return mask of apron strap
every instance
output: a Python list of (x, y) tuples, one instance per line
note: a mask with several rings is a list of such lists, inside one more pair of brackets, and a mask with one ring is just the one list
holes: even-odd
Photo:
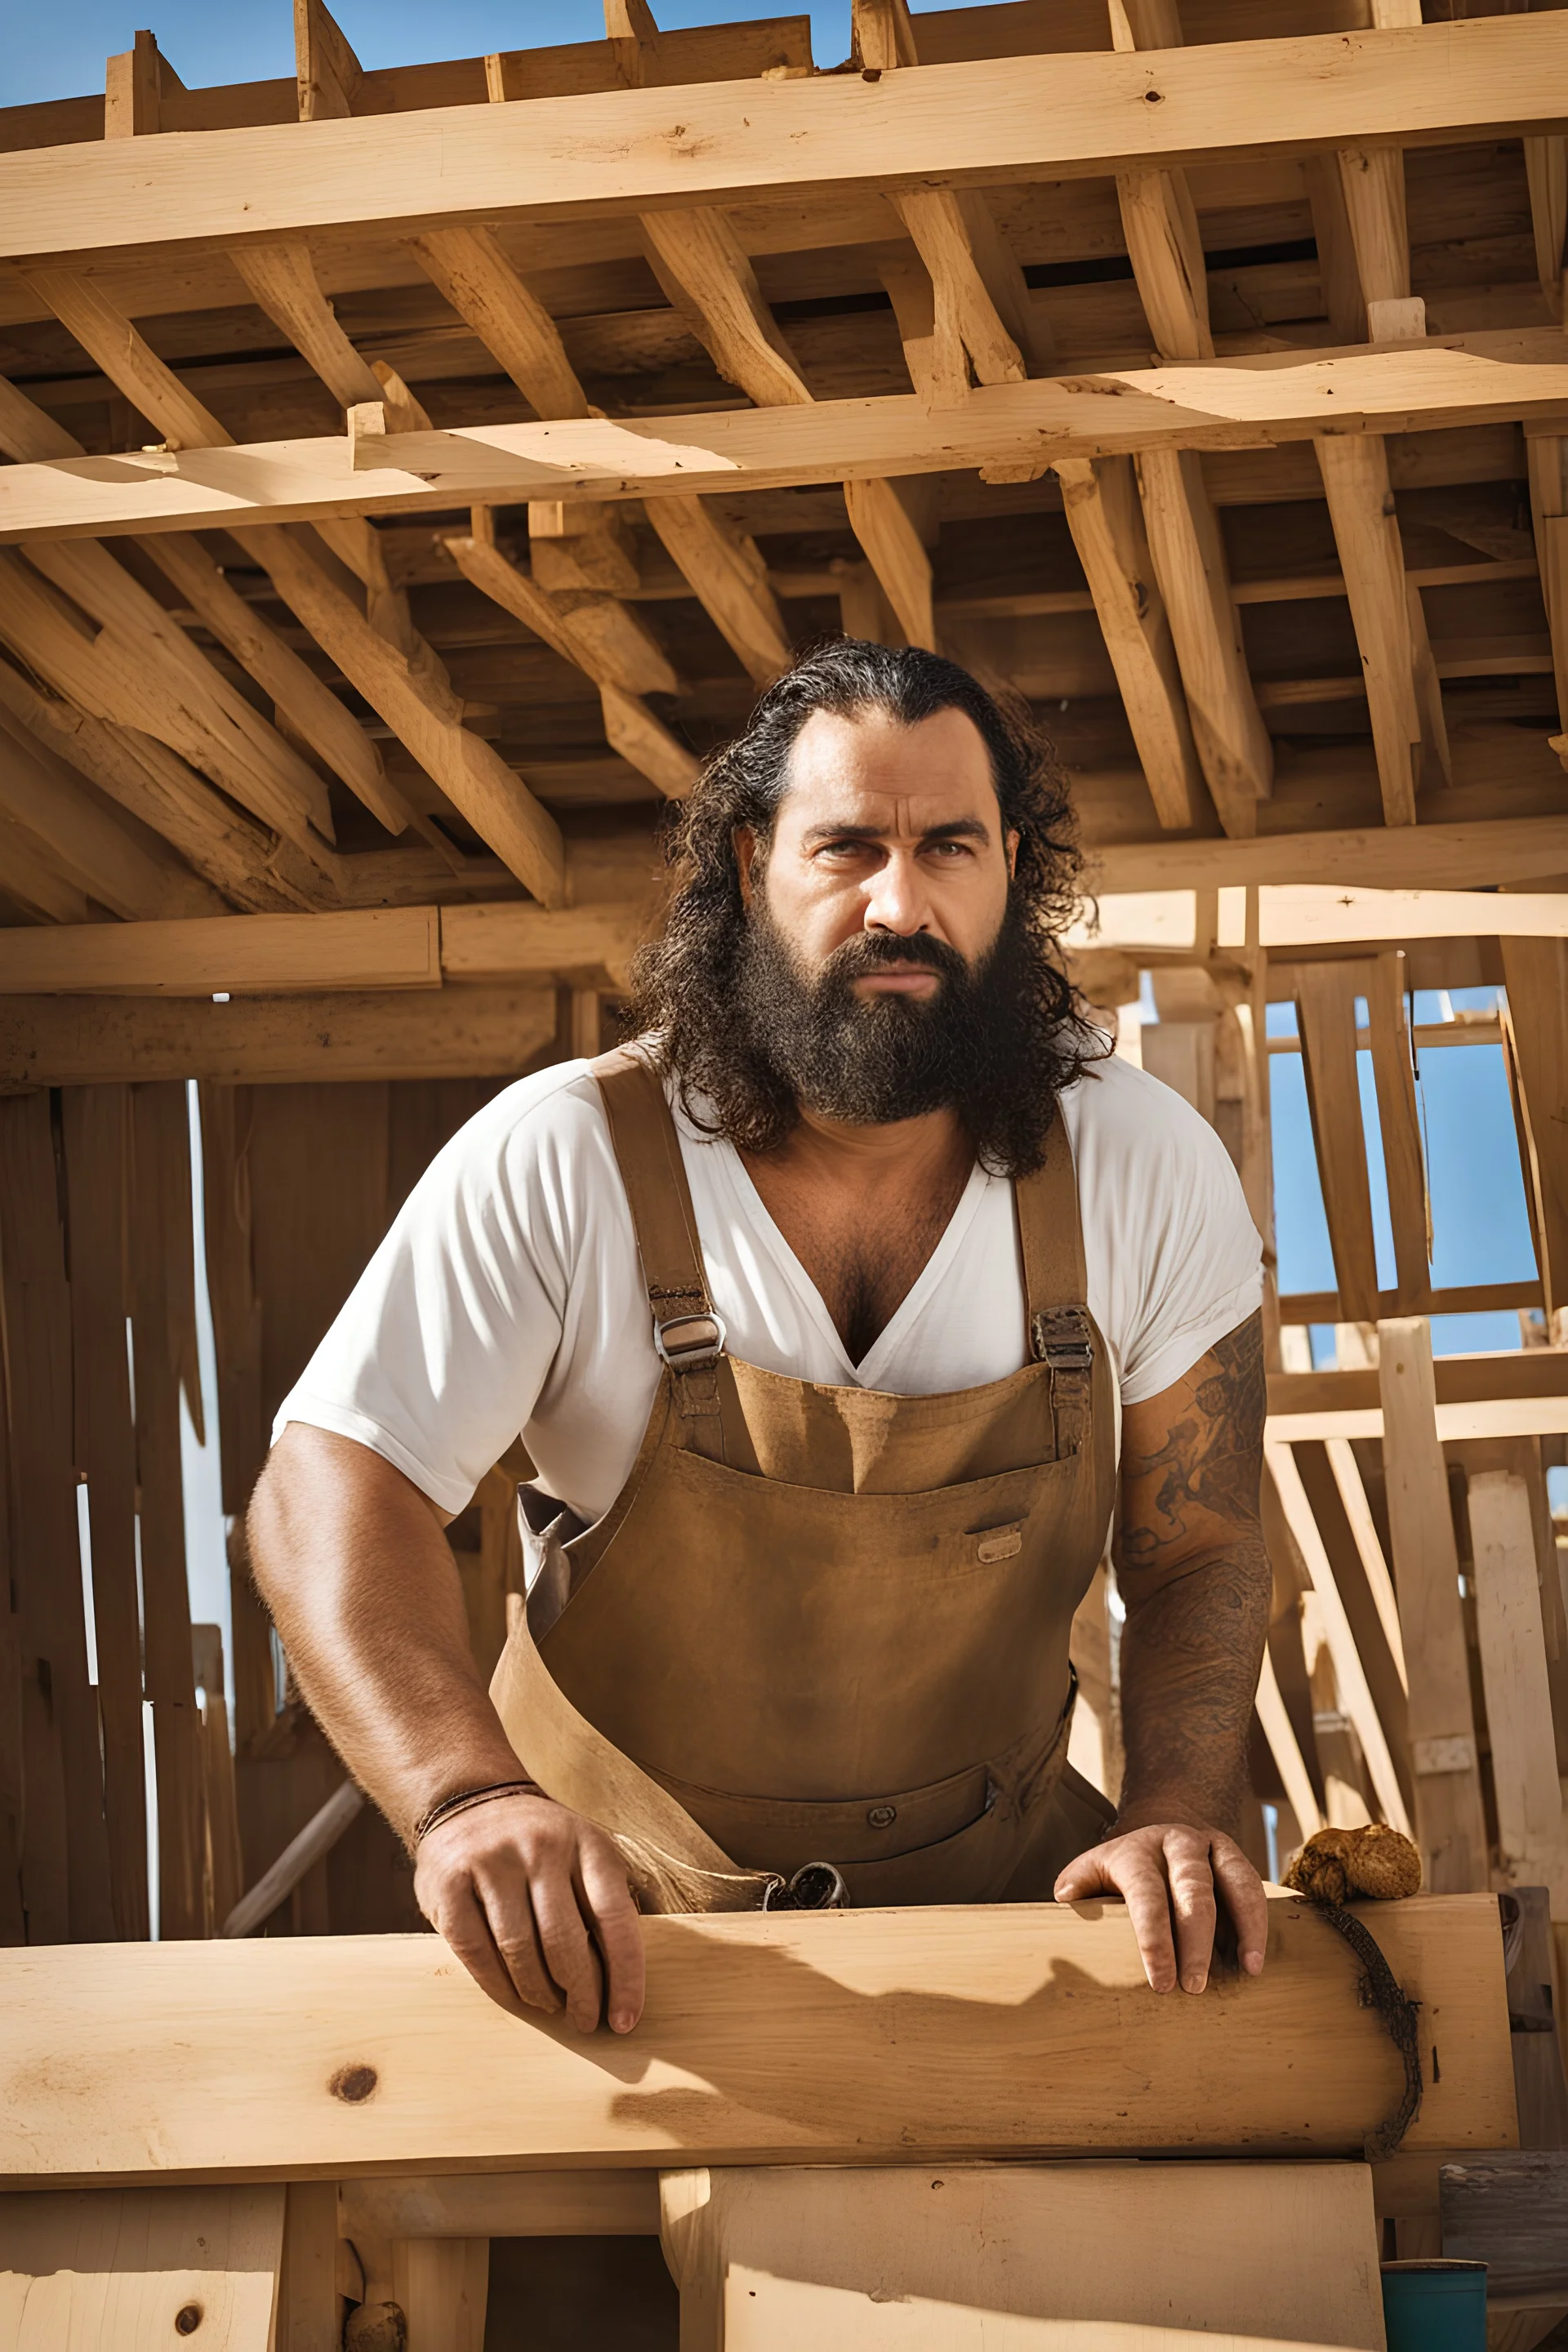
[(1048, 1134), (1042, 1167), (1015, 1184), (1026, 1305), (1026, 1328), (1031, 1357), (1048, 1367), (1058, 1455), (1079, 1451), (1088, 1423), (1096, 1340), (1087, 1305), (1087, 1272), (1080, 1209), (1072, 1151), (1059, 1104)]
[(709, 1297), (696, 1218), (676, 1127), (659, 1077), (642, 1055), (623, 1047), (591, 1063), (590, 1072), (600, 1088), (614, 1150), (629, 1204), (653, 1319), (656, 1349), (676, 1381), (677, 1402), (683, 1416), (702, 1418), (720, 1415), (722, 1407), (716, 1370), (727, 1345), (725, 1328)]

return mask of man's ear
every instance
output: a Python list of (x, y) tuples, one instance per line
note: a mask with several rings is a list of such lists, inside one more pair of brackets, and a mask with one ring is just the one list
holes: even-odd
[(1020, 833), (1015, 829), (1007, 832), (1005, 837), (1005, 844), (1007, 867), (1010, 880), (1016, 877), (1017, 853), (1021, 837)]
[(737, 862), (739, 884), (743, 904), (749, 908), (753, 896), (752, 872), (757, 845), (755, 834), (750, 826), (741, 826), (734, 829), (732, 839)]

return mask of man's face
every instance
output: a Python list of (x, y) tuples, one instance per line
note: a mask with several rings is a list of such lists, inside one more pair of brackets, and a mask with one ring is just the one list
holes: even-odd
[[(766, 857), (766, 914), (805, 977), (815, 977), (837, 950), (861, 935), (909, 943), (880, 967), (862, 970), (850, 984), (859, 1001), (897, 994), (919, 1001), (937, 995), (955, 955), (973, 970), (995, 942), (1005, 913), (1016, 835), (1004, 835), (987, 751), (971, 719), (951, 708), (910, 728), (875, 709), (855, 717), (817, 711), (802, 729), (791, 755), (789, 779)], [(744, 833), (738, 841), (743, 890), (752, 904), (755, 843)], [(921, 961), (916, 942), (936, 943), (931, 961)]]
[(737, 838), (748, 920), (738, 979), (740, 1009), (754, 1051), (785, 1079), (801, 1106), (847, 1123), (867, 1125), (899, 1121), (960, 1102), (1016, 996), (1019, 938), (1005, 919), (1016, 835), (1005, 835), (984, 743), (968, 718), (951, 709), (912, 728), (877, 711), (854, 719), (819, 712), (801, 730), (765, 862), (748, 835)]

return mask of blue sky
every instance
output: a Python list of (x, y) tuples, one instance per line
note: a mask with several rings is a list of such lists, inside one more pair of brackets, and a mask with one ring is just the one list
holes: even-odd
[[(131, 48), (137, 26), (151, 24), (163, 54), (188, 87), (288, 76), (294, 68), (290, 0), (66, 0), (57, 7), (16, 7), (8, 12), (0, 59), (0, 105), (101, 91), (106, 56)], [(376, 68), (602, 37), (605, 22), (599, 0), (454, 0), (437, 10), (420, 0), (343, 0), (332, 8), (365, 68)], [(654, 0), (656, 16), (664, 27), (810, 13), (814, 56), (819, 66), (837, 63), (848, 54), (848, 3), (794, 10), (785, 0)]]

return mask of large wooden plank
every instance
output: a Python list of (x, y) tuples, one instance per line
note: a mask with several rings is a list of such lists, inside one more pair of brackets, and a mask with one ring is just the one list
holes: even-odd
[(1110, 892), (1156, 892), (1163, 889), (1320, 884), (1458, 890), (1525, 880), (1568, 867), (1568, 815), (1418, 824), (1415, 828), (1374, 827), (1262, 835), (1251, 840), (1165, 840), (1100, 845), (1090, 852), (1090, 881)]
[(0, 992), (109, 994), (122, 992), (211, 997), (216, 993), (425, 989), (440, 986), (439, 916), (434, 908), (400, 908), (322, 915), (265, 915), (16, 930), (0, 933)]
[(961, 408), (931, 413), (915, 394), (634, 420), (593, 419), (486, 425), (389, 436), (385, 461), (354, 472), (343, 436), (16, 464), (0, 470), (0, 541), (226, 527), (550, 500), (581, 501), (745, 490), (1006, 465), (1037, 471), (1058, 459), (1104, 457), (1163, 445), (1238, 450), (1309, 438), (1325, 430), (1419, 431), (1557, 415), (1568, 407), (1568, 365), (1557, 331), (1521, 329), (1376, 351), (1293, 353), (1128, 369), (977, 387)]
[(36, 257), (227, 236), (258, 237), (353, 222), (409, 223), (465, 217), (548, 220), (739, 200), (772, 189), (827, 192), (1104, 175), (1121, 167), (1167, 168), (1230, 148), (1253, 155), (1300, 152), (1368, 138), (1409, 146), (1557, 129), (1556, 101), (1568, 74), (1568, 30), (1551, 15), (1269, 42), (1244, 41), (1160, 53), (1156, 68), (1138, 55), (1077, 54), (906, 68), (870, 80), (857, 74), (658, 89), (314, 123), (199, 133), (163, 142), (153, 171), (135, 140), (17, 152), (0, 163), (0, 255)]
[(740, 2168), (666, 2174), (663, 2184), (666, 2255), (680, 2286), (683, 2352), (752, 2352), (813, 2342), (950, 2352), (1003, 2343), (1008, 2347), (1212, 2344), (1252, 2337), (1381, 2351), (1384, 2343), (1371, 2171), (1365, 2165), (1186, 2165), (1044, 2166), (816, 2169)]
[[(565, 2163), (889, 2161), (1046, 2149), (1354, 2153), (1398, 2102), (1404, 2075), (1384, 2028), (1358, 2000), (1359, 1962), (1310, 1906), (1282, 1896), (1269, 1904), (1269, 1960), (1258, 1979), (1218, 1979), (1201, 1999), (1161, 1998), (1148, 1990), (1125, 1911), (1113, 1904), (654, 1918), (645, 1921), (650, 1991), (644, 2022), (630, 2039), (579, 2038), (559, 2019), (512, 2020), (491, 2004), (435, 1937), (323, 1937), (0, 1953), (0, 2179), (137, 2180), (152, 2174), (304, 2178), (390, 2169), (552, 2168)], [(1426, 2093), (1411, 2145), (1481, 2148), (1516, 2144), (1500, 1929), (1490, 1895), (1371, 1906), (1367, 1921), (1419, 2011)]]

